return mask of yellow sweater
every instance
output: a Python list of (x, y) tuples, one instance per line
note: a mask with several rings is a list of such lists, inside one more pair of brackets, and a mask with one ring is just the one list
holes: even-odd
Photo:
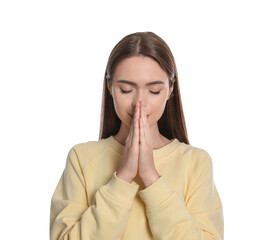
[(211, 157), (205, 150), (188, 145), (175, 139), (164, 147), (153, 150), (154, 162), (160, 178), (151, 185), (146, 188), (138, 175), (131, 184), (115, 176), (123, 157), (124, 147), (111, 136), (99, 141), (91, 141), (77, 144), (70, 149), (67, 158), (65, 168), (51, 199), (50, 216), (50, 240), (64, 239), (81, 240), (147, 240), (151, 239), (162, 240), (186, 240), (224, 239), (224, 231), (223, 207), (213, 179), (213, 167)]

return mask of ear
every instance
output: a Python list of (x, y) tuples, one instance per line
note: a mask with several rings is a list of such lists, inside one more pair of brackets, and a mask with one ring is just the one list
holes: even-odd
[(174, 86), (175, 78), (173, 81), (173, 84), (171, 88), (170, 89), (170, 90), (168, 97), (168, 101), (171, 96), (174, 88)]
[(113, 81), (107, 81), (107, 86), (110, 93), (112, 96), (111, 83)]
[(111, 95), (111, 86), (108, 84), (107, 86), (110, 93)]

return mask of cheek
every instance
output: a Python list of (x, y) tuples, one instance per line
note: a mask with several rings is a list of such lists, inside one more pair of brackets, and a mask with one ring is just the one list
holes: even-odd
[(165, 102), (160, 102), (160, 104), (158, 104), (154, 105), (153, 109), (153, 113), (151, 114), (157, 115), (155, 116), (160, 118), (162, 115), (164, 111), (165, 107)]
[(114, 95), (114, 106), (116, 113), (122, 122), (123, 120), (123, 118), (127, 118), (127, 115), (129, 111), (129, 103), (125, 97), (121, 96), (121, 94), (117, 94), (119, 95)]
[(148, 113), (153, 114), (150, 117), (150, 121), (158, 121), (161, 117), (163, 113), (165, 108), (166, 102), (165, 96), (163, 96), (155, 100), (150, 103), (150, 112)]

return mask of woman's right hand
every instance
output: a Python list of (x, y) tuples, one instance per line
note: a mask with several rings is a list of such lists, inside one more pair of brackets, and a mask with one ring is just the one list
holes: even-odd
[(129, 133), (126, 139), (124, 150), (123, 160), (122, 161), (119, 169), (117, 172), (117, 176), (122, 179), (130, 183), (131, 183), (134, 178), (136, 177), (138, 170), (139, 147), (139, 121), (140, 115), (139, 117), (140, 111), (139, 112), (140, 106), (140, 102), (138, 102), (135, 107), (133, 119), (131, 124)]

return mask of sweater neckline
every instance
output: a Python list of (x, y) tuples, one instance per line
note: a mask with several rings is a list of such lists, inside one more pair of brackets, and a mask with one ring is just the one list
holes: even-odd
[[(172, 152), (175, 148), (177, 148), (180, 142), (179, 143), (178, 139), (175, 138), (170, 142), (164, 146), (158, 149), (153, 149), (153, 155), (154, 159), (160, 158), (165, 156)], [(125, 146), (120, 143), (111, 135), (110, 137), (103, 139), (109, 146), (122, 155), (123, 155)]]

